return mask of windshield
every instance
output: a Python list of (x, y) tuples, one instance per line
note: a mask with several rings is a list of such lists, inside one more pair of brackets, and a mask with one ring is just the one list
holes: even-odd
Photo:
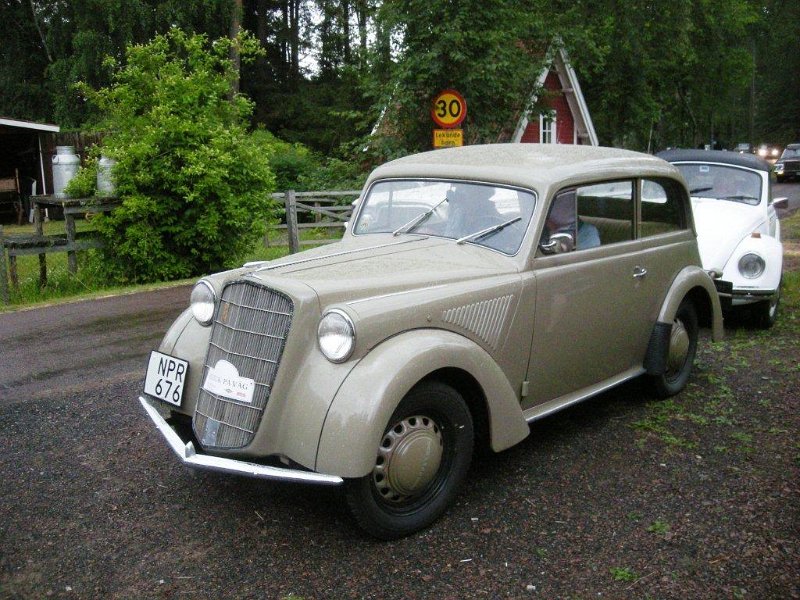
[(783, 152), (781, 158), (800, 158), (800, 148), (786, 148)]
[(692, 197), (710, 198), (753, 205), (760, 205), (762, 179), (757, 173), (730, 166), (703, 164), (678, 164), (677, 166), (686, 180)]
[(534, 193), (519, 189), (475, 183), (429, 180), (392, 180), (374, 183), (363, 202), (353, 229), (355, 235), (389, 233), (396, 235), (427, 235), (446, 238), (488, 247), (507, 254), (515, 254), (518, 250), (529, 224), (535, 203)]

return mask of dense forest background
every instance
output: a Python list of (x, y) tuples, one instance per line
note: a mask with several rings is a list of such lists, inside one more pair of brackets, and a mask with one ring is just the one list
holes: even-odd
[(351, 159), (367, 149), (379, 160), (430, 147), (430, 100), (441, 88), (458, 88), (470, 105), (464, 138), (470, 143), (504, 141), (510, 133), (526, 106), (550, 44), (563, 44), (579, 76), (601, 144), (653, 151), (669, 146), (695, 146), (712, 143), (731, 148), (737, 141), (786, 143), (800, 140), (800, 2), (793, 0), (286, 0), (0, 0), (4, 37), (0, 52), (0, 116), (55, 123), (66, 129), (93, 131), (100, 117), (76, 84), (81, 81), (97, 90), (111, 83), (112, 65), (105, 57), (124, 62), (126, 46), (144, 43), (171, 28), (204, 33), (212, 40), (249, 31), (264, 51), (255, 60), (241, 63), (237, 88), (253, 100), (252, 127), (261, 126), (286, 142), (299, 143), (321, 155)]

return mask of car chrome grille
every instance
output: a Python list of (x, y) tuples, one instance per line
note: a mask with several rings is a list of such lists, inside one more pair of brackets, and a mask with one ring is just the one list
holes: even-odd
[(196, 437), (204, 448), (240, 448), (250, 443), (260, 422), (274, 383), (293, 316), (293, 303), (288, 297), (276, 291), (248, 282), (236, 282), (225, 287), (214, 320), (202, 381), (206, 380), (210, 368), (217, 365), (219, 361), (226, 361), (234, 366), (240, 376), (255, 380), (255, 387), (251, 403), (246, 403), (209, 392), (201, 387), (193, 422)]

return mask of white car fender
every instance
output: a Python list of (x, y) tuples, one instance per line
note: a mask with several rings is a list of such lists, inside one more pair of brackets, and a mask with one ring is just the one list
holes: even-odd
[[(782, 245), (776, 238), (762, 234), (760, 235), (749, 235), (741, 240), (725, 266), (723, 272), (723, 279), (732, 282), (734, 290), (742, 289), (747, 290), (776, 290), (780, 284), (782, 269), (783, 250)], [(763, 259), (765, 263), (765, 270), (759, 277), (751, 279), (745, 277), (740, 273), (738, 265), (741, 258), (750, 253), (755, 254)]]

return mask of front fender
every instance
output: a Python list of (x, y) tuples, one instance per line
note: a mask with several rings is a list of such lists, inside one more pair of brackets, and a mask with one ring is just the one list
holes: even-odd
[[(768, 291), (775, 290), (779, 287), (782, 271), (783, 248), (781, 243), (774, 237), (763, 235), (759, 237), (748, 236), (741, 240), (724, 268), (723, 278), (733, 283), (734, 290), (749, 290)], [(738, 269), (738, 263), (742, 256), (751, 252), (761, 257), (765, 263), (764, 273), (756, 279), (748, 279), (742, 276)]]
[(679, 307), (684, 298), (691, 295), (708, 304), (712, 335), (713, 341), (722, 341), (724, 334), (722, 312), (719, 297), (712, 279), (704, 270), (697, 266), (687, 266), (680, 271), (673, 281), (662, 304), (658, 319), (660, 323), (673, 323)]
[(388, 339), (366, 355), (350, 373), (336, 394), (323, 425), (316, 461), (315, 471), (350, 478), (365, 476), (373, 469), (377, 450), (390, 417), (406, 394), (422, 379), (440, 369), (454, 368), (466, 371), (477, 380), (487, 399), (491, 445), (495, 452), (507, 448), (525, 438), (529, 431), (516, 394), (507, 378), (488, 353), (469, 339), (448, 331), (432, 329), (422, 329), (407, 332)]

